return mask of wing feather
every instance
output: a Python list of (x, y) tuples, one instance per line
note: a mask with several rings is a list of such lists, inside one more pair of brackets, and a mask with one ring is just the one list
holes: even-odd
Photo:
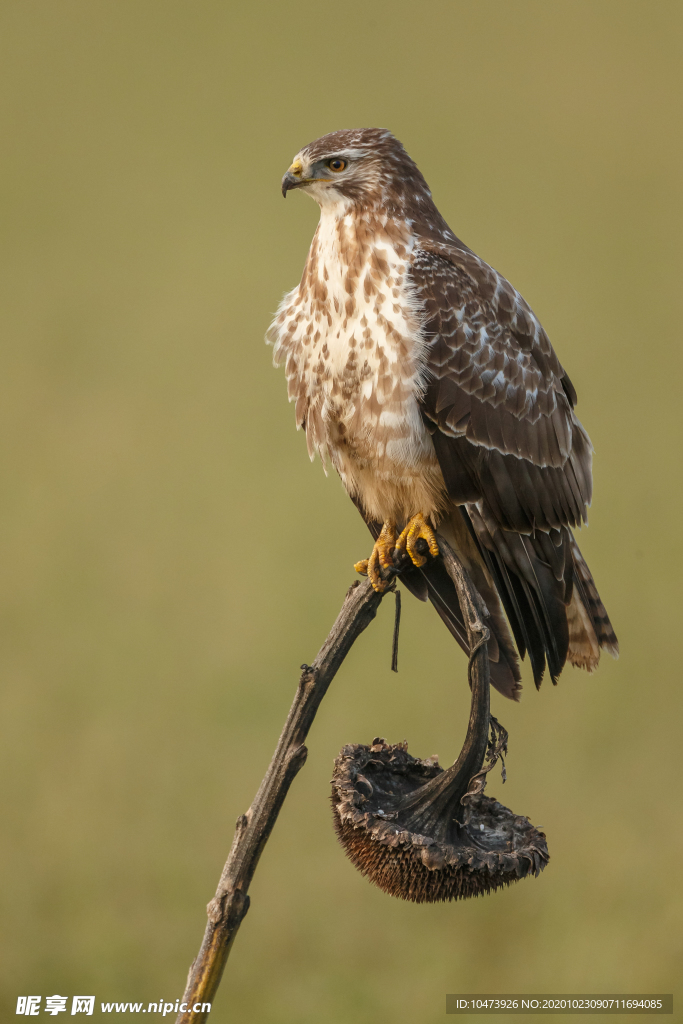
[(570, 530), (585, 521), (592, 494), (592, 444), (574, 412), (576, 393), (539, 321), (517, 291), (500, 275), (469, 250), (425, 240), (412, 256), (411, 279), (426, 317), (424, 328), (427, 383), (421, 401), (422, 415), (429, 428), (449, 495), (461, 508), (506, 611), (520, 654), (529, 653), (536, 685), (540, 684), (546, 663), (555, 682), (571, 650), (567, 610), (577, 582), (580, 597), (604, 646), (611, 645), (613, 634), (608, 624), (599, 634), (604, 611), (579, 573), (578, 555)]
[(451, 459), (451, 475), (460, 479), (463, 474), (453, 472), (452, 462), (464, 457), (469, 463), (465, 476), (477, 479), (481, 496), (488, 504), (500, 527), (526, 533), (576, 525), (584, 521), (591, 496), (591, 442), (572, 410), (577, 395), (555, 354), (545, 331), (522, 296), (500, 275), (470, 251), (437, 243), (423, 242), (413, 256), (411, 278), (421, 305), (431, 317), (424, 327), (427, 385), (422, 401), (423, 413), (448, 440), (466, 436), (471, 452), (458, 445)]

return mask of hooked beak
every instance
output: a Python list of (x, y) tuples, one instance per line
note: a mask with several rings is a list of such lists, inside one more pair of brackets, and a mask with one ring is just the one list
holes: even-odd
[(296, 188), (308, 183), (309, 179), (303, 178), (303, 165), (301, 160), (297, 158), (290, 166), (287, 171), (282, 180), (282, 192), (284, 199), (289, 190)]
[(296, 160), (290, 167), (283, 177), (281, 185), (283, 197), (286, 198), (287, 192), (293, 189), (305, 186), (313, 183), (330, 181), (332, 179), (318, 177), (317, 175), (307, 178), (303, 177), (303, 166), (300, 160)]
[(298, 187), (308, 182), (302, 179), (299, 171), (299, 176), (295, 176), (289, 169), (282, 179), (282, 194), (285, 199), (288, 191)]

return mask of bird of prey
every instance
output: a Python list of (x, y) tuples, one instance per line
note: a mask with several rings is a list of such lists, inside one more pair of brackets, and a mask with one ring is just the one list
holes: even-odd
[(355, 565), (382, 592), (395, 552), (407, 552), (413, 565), (400, 579), (416, 597), (430, 600), (462, 648), (468, 652), (467, 636), (454, 587), (440, 561), (419, 552), (438, 554), (437, 537), (444, 536), (465, 563), (489, 610), (491, 681), (502, 694), (518, 700), (521, 687), (518, 655), (528, 655), (537, 688), (547, 667), (554, 683), (566, 662), (594, 671), (602, 648), (617, 656), (617, 638), (571, 529), (585, 523), (592, 490), (592, 445), (575, 413), (576, 393), (537, 317), (515, 288), (454, 235), (437, 209), (424, 177), (398, 140), (385, 129), (335, 131), (302, 148), (282, 179), (282, 193), (301, 189), (319, 203), (321, 215), (299, 286), (284, 297), (268, 333), (276, 365), (285, 365), (290, 400), (295, 402), (296, 425), (305, 430), (309, 455), (329, 459), (376, 540), (370, 558)]

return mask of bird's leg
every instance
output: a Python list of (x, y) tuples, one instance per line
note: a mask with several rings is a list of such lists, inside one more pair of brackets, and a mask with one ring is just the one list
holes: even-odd
[(397, 561), (401, 554), (406, 552), (415, 566), (419, 567), (424, 565), (427, 560), (425, 556), (419, 553), (416, 547), (416, 542), (422, 538), (427, 542), (430, 554), (435, 558), (440, 554), (435, 534), (425, 519), (423, 513), (418, 513), (411, 518), (396, 542), (395, 549), (395, 556)]
[(354, 569), (360, 574), (368, 576), (375, 591), (382, 594), (389, 586), (390, 581), (383, 579), (380, 571), (394, 568), (393, 553), (397, 537), (395, 524), (393, 520), (386, 520), (383, 526), (379, 536), (375, 542), (370, 558), (359, 562), (354, 565)]

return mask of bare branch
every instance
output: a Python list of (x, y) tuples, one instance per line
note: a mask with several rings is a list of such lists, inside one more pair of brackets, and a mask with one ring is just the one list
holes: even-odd
[(248, 811), (238, 818), (233, 842), (214, 897), (207, 907), (208, 920), (200, 950), (190, 969), (182, 1002), (188, 1009), (177, 1016), (176, 1024), (199, 1024), (206, 1020), (207, 1013), (199, 1009), (195, 1012), (192, 1006), (213, 1002), (235, 936), (249, 908), (248, 889), (262, 851), (269, 837), (292, 781), (305, 762), (308, 751), (304, 743), (320, 704), (335, 675), (356, 639), (374, 618), (382, 599), (367, 579), (353, 584), (348, 592), (336, 621), (312, 665), (304, 665), (296, 694), (274, 755), (256, 796)]

